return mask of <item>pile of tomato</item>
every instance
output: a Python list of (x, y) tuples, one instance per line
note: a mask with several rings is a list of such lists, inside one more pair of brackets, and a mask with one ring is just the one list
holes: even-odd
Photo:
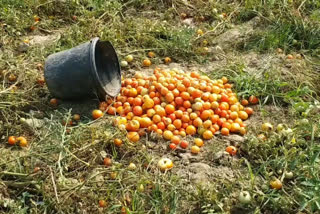
[(254, 104), (258, 103), (258, 99), (252, 95), (248, 100), (239, 101), (236, 94), (232, 90), (232, 84), (228, 83), (226, 76), (216, 80), (211, 79), (207, 76), (201, 75), (197, 72), (186, 73), (179, 69), (163, 70), (156, 68), (152, 76), (145, 76), (137, 72), (133, 78), (123, 79), (121, 91), (115, 100), (110, 99), (100, 103), (99, 110), (112, 115), (118, 115), (114, 123), (121, 129), (127, 130), (127, 137), (131, 142), (135, 142), (139, 141), (140, 137), (148, 132), (151, 132), (163, 137), (166, 140), (171, 141), (170, 148), (175, 149), (179, 144), (181, 148), (186, 146), (183, 139), (188, 135), (194, 136), (198, 135), (207, 140), (212, 139), (215, 133), (219, 131), (223, 135), (228, 135), (231, 133), (235, 133), (243, 135), (246, 133), (246, 126), (243, 121), (247, 120), (249, 116), (253, 114), (253, 108), (246, 107), (249, 103)]

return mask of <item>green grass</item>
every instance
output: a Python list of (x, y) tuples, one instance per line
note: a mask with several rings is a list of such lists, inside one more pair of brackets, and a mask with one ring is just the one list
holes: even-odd
[(282, 48), (286, 52), (294, 51), (309, 50), (312, 54), (316, 55), (319, 53), (320, 43), (320, 32), (319, 23), (311, 22), (305, 22), (300, 19), (292, 19), (284, 22), (280, 21), (275, 23), (270, 26), (267, 30), (267, 32), (258, 32), (254, 35), (252, 37), (244, 46), (245, 49), (257, 49), (261, 51), (271, 50), (275, 50), (277, 48)]
[[(68, 5), (60, 1), (20, 1), (0, 0), (0, 156), (0, 213), (66, 213), (89, 212), (120, 213), (122, 206), (130, 213), (250, 213), (316, 213), (320, 211), (319, 178), (320, 172), (319, 149), (319, 93), (318, 78), (319, 64), (313, 58), (319, 51), (320, 38), (319, 13), (320, 6), (318, 1), (260, 1), (256, 0), (236, 1), (160, 1), (152, 0), (106, 1), (82, 0), (68, 1)], [(43, 77), (43, 69), (38, 69), (37, 64), (42, 63), (49, 54), (73, 47), (96, 36), (112, 42), (121, 58), (130, 53), (136, 58), (130, 69), (139, 70), (148, 51), (154, 51), (157, 55), (152, 64), (161, 64), (164, 57), (169, 56), (176, 62), (195, 66), (200, 68), (211, 61), (214, 55), (201, 55), (204, 39), (211, 45), (213, 39), (236, 24), (241, 24), (258, 15), (262, 20), (255, 33), (242, 44), (229, 50), (237, 55), (246, 54), (247, 50), (256, 51), (258, 55), (268, 52), (275, 58), (280, 56), (273, 53), (276, 48), (283, 48), (285, 53), (296, 52), (304, 53), (305, 59), (291, 61), (292, 67), (286, 74), (281, 69), (289, 61), (281, 60), (270, 69), (249, 73), (240, 58), (227, 63), (207, 74), (212, 78), (228, 77), (239, 97), (247, 98), (251, 95), (257, 95), (261, 101), (259, 106), (254, 107), (255, 113), (248, 125), (249, 132), (236, 157), (228, 157), (225, 165), (213, 161), (213, 156), (224, 149), (226, 139), (218, 135), (210, 145), (206, 145), (204, 155), (199, 160), (213, 167), (223, 167), (235, 176), (226, 179), (218, 176), (210, 177), (210, 184), (194, 184), (178, 175), (178, 169), (188, 169), (184, 162), (161, 147), (164, 142), (157, 139), (153, 148), (147, 148), (147, 139), (143, 138), (137, 146), (126, 142), (123, 147), (117, 148), (112, 144), (115, 137), (125, 139), (125, 134), (112, 125), (110, 117), (92, 122), (90, 112), (97, 107), (94, 102), (72, 104), (63, 102), (56, 108), (51, 107), (48, 102), (51, 97), (46, 87), (38, 86), (37, 79)], [(26, 52), (18, 51), (24, 40), (35, 35), (55, 34), (61, 32), (61, 38), (56, 42), (38, 46), (30, 45)], [(175, 166), (171, 172), (161, 173), (156, 165), (159, 158), (168, 155), (174, 158)], [(24, 149), (8, 146), (6, 142), (9, 135), (26, 136), (30, 145)], [(23, 123), (23, 118), (39, 118), (47, 122), (43, 128), (30, 129)], [(269, 121), (274, 125), (275, 130), (265, 134), (268, 140), (262, 142), (257, 136), (262, 133), (260, 129), (261, 123)], [(240, 191), (249, 191), (253, 199), (248, 205), (239, 203), (238, 196)], [(282, 190), (272, 190), (268, 183), (275, 177), (283, 181)], [(69, 121), (73, 113), (81, 113), (81, 121), (70, 126), (64, 125), (63, 121)], [(180, 16), (182, 12), (193, 18), (194, 28), (183, 24)], [(285, 127), (292, 129), (292, 133), (275, 131), (278, 123), (285, 123)], [(105, 155), (113, 159), (113, 167), (105, 167), (102, 160)], [(97, 207), (100, 199), (107, 200), (108, 206), (103, 209)], [(291, 180), (284, 178), (285, 173), (291, 171), (295, 174)], [(10, 73), (18, 77), (16, 82), (7, 81)], [(136, 164), (137, 170), (131, 171), (126, 168), (132, 162)], [(206, 34), (200, 37), (195, 34), (200, 27)], [(38, 24), (33, 21), (34, 14), (42, 18)], [(298, 7), (302, 17), (296, 16), (294, 12)], [(228, 17), (224, 20), (218, 16), (225, 12)], [(35, 167), (40, 167), (40, 171), (34, 174)], [(117, 173), (116, 178), (111, 178), (111, 173)], [(36, 31), (29, 30), (34, 24)], [(221, 169), (221, 174), (229, 175)]]
[(319, 2), (313, 1), (265, 1), (265, 2), (254, 0), (249, 0), (244, 3), (245, 7), (239, 11), (238, 21), (245, 21), (255, 16), (259, 16), (264, 20), (261, 24), (262, 31), (258, 28), (254, 34), (239, 47), (246, 49), (252, 49), (265, 52), (269, 50), (274, 50), (277, 48), (282, 48), (285, 52), (307, 50), (313, 55), (318, 56), (320, 45), (319, 28), (320, 30), (319, 14), (320, 6)]
[(253, 74), (245, 71), (245, 65), (235, 63), (231, 64), (229, 68), (224, 68), (220, 70), (211, 72), (209, 77), (216, 78), (220, 78), (223, 76), (227, 76), (231, 81), (234, 85), (234, 89), (237, 93), (238, 96), (244, 99), (248, 99), (252, 95), (259, 96), (262, 105), (268, 104), (272, 104), (278, 106), (285, 106), (289, 104), (292, 105), (301, 102), (305, 102), (316, 99), (317, 95), (313, 88), (312, 84), (307, 84), (302, 80), (292, 81), (288, 76), (282, 76), (280, 71), (274, 70), (269, 70), (262, 72)]

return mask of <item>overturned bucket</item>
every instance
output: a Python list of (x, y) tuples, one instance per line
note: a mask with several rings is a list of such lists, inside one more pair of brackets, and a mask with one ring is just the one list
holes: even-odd
[(92, 40), (68, 50), (56, 53), (51, 55), (46, 59), (44, 71), (44, 75), (46, 83), (50, 92), (54, 97), (62, 99), (83, 99), (91, 97), (97, 97), (101, 100), (105, 100), (107, 95), (114, 97), (120, 92), (121, 86), (121, 73), (117, 55), (111, 43), (107, 41), (100, 41), (99, 38), (93, 38)]

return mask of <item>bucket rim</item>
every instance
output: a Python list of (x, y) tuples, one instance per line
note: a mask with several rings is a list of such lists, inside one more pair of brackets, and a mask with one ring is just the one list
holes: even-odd
[(111, 42), (107, 41), (102, 41), (104, 42), (108, 42), (111, 46), (114, 53), (115, 59), (116, 57), (116, 62), (118, 65), (117, 73), (119, 78), (119, 86), (120, 86), (118, 90), (116, 90), (114, 94), (110, 94), (109, 92), (105, 90), (105, 85), (101, 80), (99, 76), (96, 64), (95, 56), (96, 46), (100, 39), (99, 37), (95, 37), (90, 40), (90, 57), (92, 72), (96, 83), (97, 91), (97, 95), (101, 100), (105, 100), (107, 95), (113, 97), (115, 97), (120, 92), (121, 88), (121, 74), (119, 62), (118, 57), (114, 48)]

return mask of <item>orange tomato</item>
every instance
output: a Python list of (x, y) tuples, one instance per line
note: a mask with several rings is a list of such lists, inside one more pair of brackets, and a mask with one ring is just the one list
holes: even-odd
[(221, 102), (219, 106), (220, 109), (223, 110), (228, 110), (229, 108), (229, 104), (226, 102)]
[(240, 124), (236, 123), (232, 123), (231, 126), (230, 131), (234, 133), (239, 132), (241, 127), (240, 128)]
[(105, 158), (104, 158), (103, 162), (105, 166), (109, 167), (110, 166), (112, 165), (112, 159), (111, 159), (107, 157)]
[(252, 95), (249, 97), (249, 102), (252, 104), (256, 104), (260, 101), (259, 100), (256, 96)]
[[(100, 110), (96, 109), (92, 111), (92, 115), (93, 119), (97, 119), (103, 116), (103, 112)], [(114, 109), (113, 106), (112, 108)]]
[(222, 110), (220, 113), (220, 117), (224, 118), (228, 118), (229, 116), (227, 111), (226, 110)]
[(171, 143), (176, 144), (174, 145), (179, 145), (179, 144), (181, 140), (179, 136), (173, 136), (171, 139)]
[(183, 115), (182, 115), (181, 120), (183, 123), (187, 123), (191, 120), (190, 119), (189, 115), (185, 114)]
[(169, 91), (166, 87), (162, 87), (160, 91), (161, 95), (165, 96)]
[[(186, 88), (187, 86), (187, 88), (191, 86), (191, 81), (189, 79), (185, 78), (186, 79), (183, 79), (182, 83), (183, 83)], [(190, 95), (189, 94), (189, 96), (190, 96)]]
[(202, 147), (204, 143), (202, 139), (200, 138), (195, 138), (194, 141), (195, 145), (199, 147)]
[(149, 128), (149, 131), (154, 131), (155, 133), (158, 128), (156, 124), (152, 124)]
[(159, 105), (161, 101), (160, 101), (159, 97), (154, 97), (153, 100), (154, 101), (154, 105)]
[(127, 137), (131, 142), (138, 142), (140, 138), (139, 133), (137, 132), (128, 132)]
[(129, 97), (136, 97), (138, 93), (136, 88), (130, 88), (128, 94)]
[(248, 118), (248, 114), (244, 111), (239, 111), (239, 118), (243, 120), (246, 120)]
[(219, 103), (216, 101), (215, 101), (211, 103), (211, 108), (213, 109), (217, 109), (219, 107)]
[(147, 116), (150, 118), (152, 118), (156, 113), (154, 109), (148, 109), (147, 112)]
[(168, 92), (165, 96), (166, 101), (170, 103), (170, 102), (174, 101), (175, 97), (174, 99), (174, 96), (172, 92)]
[(158, 129), (163, 130), (166, 128), (165, 124), (162, 122), (161, 122), (157, 123), (157, 125)]
[(195, 145), (191, 147), (191, 153), (196, 154), (198, 154), (200, 152), (200, 148), (196, 145)]
[(229, 97), (227, 95), (223, 94), (221, 96), (221, 102), (225, 102), (228, 103), (229, 101)]
[(115, 139), (114, 140), (114, 144), (119, 147), (122, 146), (122, 142), (123, 143), (121, 139), (117, 138)]
[(190, 108), (191, 106), (191, 102), (187, 100), (183, 102), (183, 107), (186, 108)]
[(215, 131), (219, 131), (220, 130), (220, 126), (217, 124), (213, 124), (212, 127), (213, 129), (214, 127)]
[(211, 115), (210, 111), (209, 110), (206, 110), (202, 111), (202, 112), (200, 116), (201, 119), (203, 120), (207, 120)]
[(180, 147), (184, 149), (187, 149), (189, 145), (190, 144), (186, 141), (184, 140), (180, 142)]
[(229, 81), (228, 80), (227, 77), (223, 76), (221, 79), (224, 85), (225, 84)]
[(179, 130), (175, 129), (173, 132), (174, 135), (179, 135)]
[(282, 188), (282, 183), (279, 179), (275, 179), (271, 181), (270, 180), (270, 185), (272, 189), (277, 189), (278, 190)]
[(173, 121), (173, 125), (174, 125), (176, 129), (180, 129), (182, 126), (182, 121), (179, 119), (177, 119)]
[(175, 112), (175, 107), (173, 105), (169, 104), (170, 105), (166, 105), (165, 110), (167, 114), (171, 114)]
[[(108, 109), (107, 113), (110, 115), (115, 115), (116, 113), (116, 108), (115, 108), (111, 106), (109, 106)], [(96, 116), (100, 115), (100, 112), (96, 112), (95, 114), (98, 114)], [(92, 117), (95, 119), (95, 116)]]
[(165, 63), (168, 64), (172, 61), (170, 57), (165, 57), (164, 60)]
[(177, 97), (180, 95), (180, 91), (178, 89), (174, 89), (172, 92), (176, 98)]
[(207, 131), (204, 131), (202, 135), (204, 139), (208, 140), (212, 138), (213, 137), (213, 133), (209, 130), (205, 130)]
[(183, 105), (184, 100), (183, 99), (182, 97), (176, 97), (175, 100), (176, 105), (181, 105), (179, 106)]
[(234, 112), (238, 112), (239, 110), (239, 106), (237, 105), (231, 105), (230, 110)]
[(8, 144), (12, 145), (16, 144), (17, 140), (15, 136), (10, 136), (8, 139)]
[(197, 72), (191, 72), (190, 75), (192, 78), (199, 78), (200, 76), (201, 75)]
[(175, 85), (171, 83), (170, 83), (167, 88), (171, 91), (175, 89)]
[(238, 100), (235, 96), (231, 96), (230, 98), (229, 96), (229, 104), (233, 105), (234, 104), (238, 102)]
[(207, 121), (203, 122), (203, 126), (204, 128), (209, 129), (212, 125), (212, 121), (210, 120), (205, 120)]
[(141, 106), (135, 106), (133, 109), (133, 111), (134, 115), (139, 116), (141, 116), (143, 114), (143, 110)]
[(252, 108), (248, 107), (243, 110), (249, 115), (249, 116), (253, 114), (253, 112), (254, 112)]
[(141, 129), (142, 128), (146, 128), (152, 125), (152, 122), (150, 118), (148, 117), (143, 117), (142, 119), (141, 117), (140, 124)]
[(203, 122), (198, 116), (197, 118), (193, 120), (193, 125), (196, 127), (198, 127), (202, 126)]
[(170, 142), (169, 147), (171, 150), (175, 150), (177, 147), (177, 145), (173, 143), (171, 143)]
[(20, 145), (18, 146), (25, 147), (27, 146), (27, 141), (25, 137), (19, 137), (16, 139), (18, 144)]
[(231, 118), (229, 119), (236, 120), (234, 119), (238, 118), (238, 113), (236, 112), (231, 112), (229, 116)]
[(101, 207), (102, 208), (107, 206), (107, 202), (104, 200), (99, 200), (99, 207)]
[(148, 67), (152, 64), (150, 60), (148, 59), (144, 59), (142, 64), (144, 65), (142, 66)]
[(58, 100), (56, 98), (52, 98), (51, 100), (50, 98), (50, 105), (54, 107), (56, 107), (58, 104)]
[[(142, 99), (137, 97), (135, 99), (134, 97), (133, 104), (135, 106), (141, 106), (142, 104)], [(120, 104), (121, 106), (121, 101)], [(118, 106), (113, 106), (116, 107)]]
[(229, 122), (225, 122), (222, 124), (222, 128), (226, 128), (230, 130), (231, 128), (231, 124)]
[(237, 149), (233, 146), (229, 146), (227, 147), (226, 148), (226, 152), (227, 152), (232, 156), (236, 155), (237, 151)]
[(172, 140), (170, 139), (174, 136), (172, 132), (168, 130), (165, 130), (163, 133), (163, 135), (164, 139), (168, 140)]
[(180, 95), (183, 99), (184, 100), (190, 100), (190, 94), (189, 93), (184, 91), (184, 93), (183, 91)]
[(197, 131), (195, 127), (191, 125), (188, 125), (186, 128), (186, 132), (188, 135), (192, 135), (196, 134), (196, 130)]
[(239, 131), (241, 135), (245, 135), (247, 133), (247, 129), (246, 131), (245, 127), (240, 127), (240, 130)]
[(200, 98), (202, 96), (202, 92), (201, 91), (196, 89), (196, 91), (195, 89), (192, 93), (192, 97), (195, 99), (196, 98)]
[(204, 102), (205, 101), (209, 100), (210, 93), (206, 92), (207, 93), (203, 93), (201, 98)]
[(140, 124), (138, 120), (131, 120), (128, 124), (127, 122), (126, 128), (127, 130), (132, 131), (138, 131), (140, 127)]
[(155, 57), (155, 53), (150, 51), (149, 53), (148, 51), (148, 57), (153, 58)]
[(157, 114), (161, 117), (165, 116), (166, 114), (166, 112), (164, 108), (158, 105), (156, 106), (155, 107), (156, 114)]
[(190, 119), (193, 120), (197, 118), (198, 116), (195, 112), (191, 112), (193, 113), (190, 113)]
[(168, 117), (162, 117), (162, 121), (166, 126), (170, 124), (172, 124), (172, 120)]
[(175, 113), (171, 113), (168, 117), (173, 121), (177, 118)]
[(221, 134), (223, 135), (227, 135), (225, 136), (229, 135), (229, 129), (225, 128), (222, 128), (221, 130)]
[(160, 115), (155, 114), (152, 119), (153, 122), (157, 124), (157, 123), (161, 122), (161, 118)]
[(209, 102), (204, 102), (203, 105), (203, 109), (205, 110), (209, 110), (211, 107), (211, 103)]
[(243, 106), (247, 106), (249, 103), (249, 101), (245, 99), (244, 98), (241, 102), (241, 103)]
[(178, 110), (176, 111), (175, 112), (176, 118), (181, 118), (183, 115), (183, 111), (182, 110)]

